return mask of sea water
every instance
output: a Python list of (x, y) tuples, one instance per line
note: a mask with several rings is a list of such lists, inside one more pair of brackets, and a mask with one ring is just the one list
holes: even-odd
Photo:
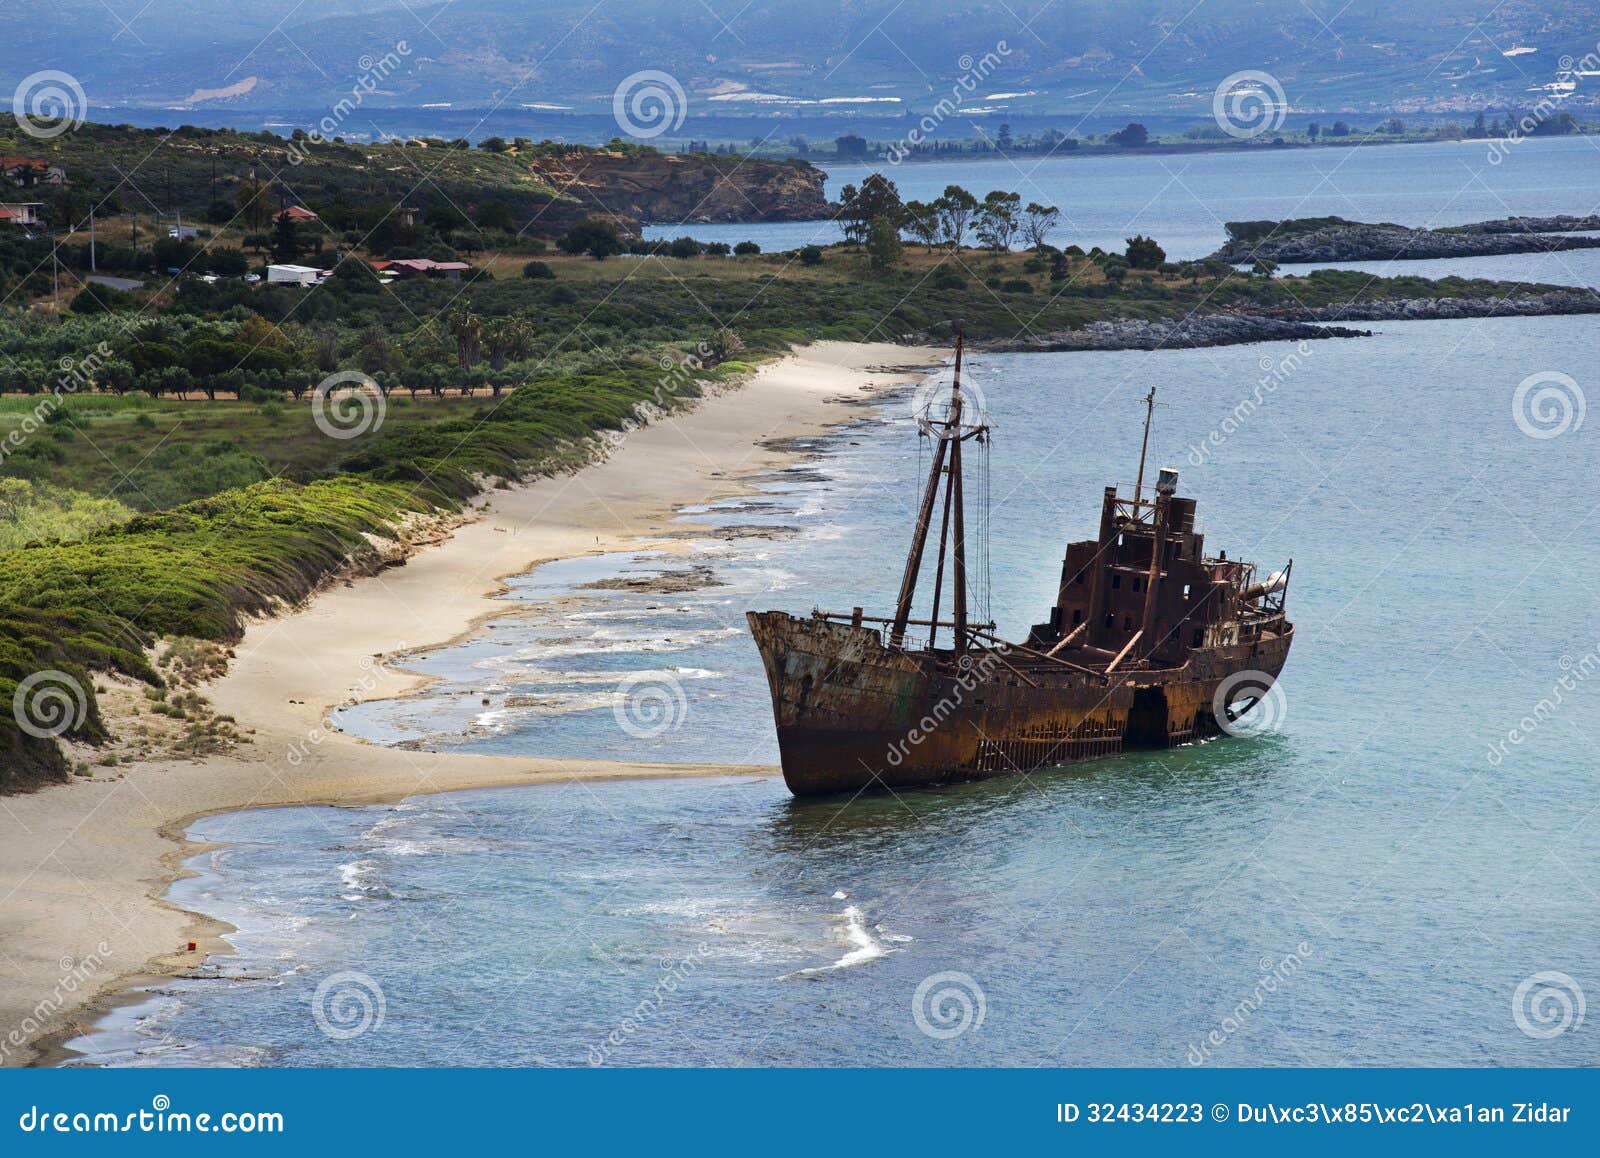
[[(1599, 988), (1596, 738), (1600, 738), (1600, 491), (1594, 480), (1596, 426), (1581, 417), (1600, 320), (1563, 317), (1371, 324), (1373, 337), (1182, 351), (972, 356), (967, 379), (992, 421), (987, 609), (1012, 638), (1046, 616), (1066, 542), (1094, 533), (1101, 486), (1133, 483), (1145, 390), (1159, 386), (1149, 466), (1175, 465), (1212, 550), (1294, 572), (1287, 597), (1297, 639), (1260, 733), (977, 784), (841, 800), (794, 800), (775, 776), (570, 784), (441, 794), (378, 807), (256, 810), (199, 821), (190, 835), (217, 843), (170, 892), (175, 903), (232, 921), (237, 955), (163, 987), (76, 1046), (99, 1064), (533, 1065), (1595, 1064), (1600, 1048), (1582, 1013)], [(908, 389), (736, 499), (711, 499), (682, 512), (682, 552), (655, 548), (546, 565), (512, 582), (499, 616), (471, 641), (406, 661), (438, 679), (425, 694), (339, 713), (338, 723), (380, 742), (429, 749), (691, 762), (768, 763), (776, 758), (766, 688), (742, 619), (747, 608), (885, 608), (894, 596), (926, 456)], [(1492, 260), (1492, 276), (1588, 279), (1582, 253)], [(1556, 386), (1567, 407), (1533, 406), (1528, 376)]]
[[(1593, 1034), (1544, 1032), (1534, 1001), (1555, 975), (1595, 987), (1595, 737), (1600, 734), (1597, 493), (1591, 427), (1531, 438), (1511, 409), (1517, 383), (1536, 367), (1583, 377), (1598, 325), (1585, 317), (1387, 324), (1373, 338), (1146, 354), (976, 355), (970, 369), (997, 429), (990, 469), (993, 614), (1010, 636), (1045, 616), (1065, 542), (1093, 532), (1100, 486), (1133, 481), (1144, 389), (1159, 383), (1151, 465), (1177, 465), (1212, 549), (1275, 568), (1294, 558), (1288, 605), (1299, 629), (1269, 731), (952, 789), (797, 802), (776, 778), (591, 783), (444, 794), (387, 806), (261, 810), (200, 821), (191, 836), (221, 843), (171, 897), (237, 924), (235, 975), (166, 985), (145, 1026), (110, 1036), (101, 1060), (335, 1064), (1082, 1064), (1595, 1063)], [(513, 604), (567, 597), (596, 577), (684, 568), (650, 553), (543, 567), (513, 586), (503, 627), (423, 661), (442, 681), (431, 694), (349, 720), (458, 750), (714, 761), (773, 760), (766, 689), (740, 619), (746, 607), (885, 606), (906, 544), (920, 458), (903, 397), (828, 440), (809, 463), (713, 521), (794, 526), (789, 537), (695, 540), (689, 557), (723, 585), (665, 595), (587, 589), (561, 624), (510, 614)], [(672, 675), (685, 696), (666, 731), (641, 737), (624, 729), (615, 686), (630, 672)], [(381, 1007), (381, 1024), (341, 1037), (329, 1004), (343, 993), (348, 1029)], [(1281, 378), (1241, 420), (1237, 406), (1273, 373)], [(532, 707), (480, 707), (486, 687), (495, 703), (525, 693)]]

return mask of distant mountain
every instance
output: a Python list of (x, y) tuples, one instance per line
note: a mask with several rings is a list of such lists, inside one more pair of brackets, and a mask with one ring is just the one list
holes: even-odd
[(367, 75), (369, 105), (563, 106), (589, 112), (608, 111), (617, 84), (640, 69), (667, 72), (687, 93), (690, 116), (792, 108), (921, 113), (977, 70), (963, 105), (1043, 113), (1092, 110), (1208, 115), (1216, 83), (1240, 70), (1263, 70), (1277, 80), (1291, 109), (1316, 112), (1382, 110), (1474, 111), (1485, 106), (1530, 105), (1551, 91), (1568, 91), (1572, 108), (1594, 106), (1597, 79), (1571, 75), (1572, 62), (1595, 50), (1600, 0), (1434, 0), (1408, 5), (1383, 0), (908, 0), (451, 0), (250, 0), (54, 0), (47, 19), (19, 4), (0, 9), (0, 82), (8, 88), (43, 67), (77, 76), (93, 105), (230, 106), (313, 110), (333, 105)]

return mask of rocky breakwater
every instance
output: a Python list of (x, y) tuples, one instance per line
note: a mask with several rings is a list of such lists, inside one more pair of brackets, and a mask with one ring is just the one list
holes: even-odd
[(1238, 264), (1266, 260), (1278, 263), (1313, 263), (1490, 256), (1600, 247), (1600, 236), (1583, 236), (1572, 231), (1600, 228), (1600, 218), (1512, 218), (1439, 229), (1414, 228), (1388, 223), (1362, 223), (1335, 217), (1274, 222), (1227, 222), (1229, 240), (1209, 258)]
[(1316, 324), (1287, 318), (1239, 313), (1220, 313), (1172, 319), (1121, 319), (1096, 321), (1078, 329), (983, 342), (984, 349), (1008, 352), (1110, 350), (1149, 350), (1222, 346), (1267, 341), (1293, 341), (1370, 336), (1368, 331)]

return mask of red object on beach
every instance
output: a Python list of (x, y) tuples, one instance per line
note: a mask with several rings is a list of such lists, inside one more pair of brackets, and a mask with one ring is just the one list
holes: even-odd
[(193, 941), (189, 941), (187, 944), (188, 951), (192, 952), (197, 950), (197, 943)]

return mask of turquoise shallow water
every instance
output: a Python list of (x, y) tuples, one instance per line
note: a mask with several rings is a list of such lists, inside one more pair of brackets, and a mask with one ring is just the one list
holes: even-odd
[[(794, 802), (775, 779), (592, 784), (423, 797), (395, 807), (258, 811), (201, 821), (193, 835), (231, 844), (199, 859), (173, 899), (235, 922), (244, 980), (179, 982), (95, 1044), (109, 1063), (201, 1060), (274, 1064), (1330, 1064), (1594, 1064), (1595, 1034), (1575, 1021), (1575, 990), (1600, 991), (1594, 738), (1600, 734), (1600, 598), (1592, 426), (1531, 438), (1514, 417), (1512, 393), (1535, 370), (1587, 375), (1594, 318), (1388, 324), (1372, 339), (1180, 352), (978, 356), (971, 372), (999, 428), (993, 459), (993, 608), (1004, 630), (1019, 632), (1049, 597), (1063, 544), (1091, 529), (1100, 485), (1131, 481), (1141, 392), (1161, 384), (1152, 459), (1178, 466), (1214, 549), (1295, 569), (1289, 604), (1300, 629), (1269, 733), (962, 788), (842, 801)], [(904, 546), (919, 457), (902, 398), (829, 441), (815, 460), (721, 522), (792, 524), (798, 538), (709, 540), (693, 558), (724, 584), (667, 596), (591, 591), (559, 620), (512, 614), (608, 573), (661, 566), (660, 560), (606, 559), (536, 571), (512, 593), (502, 625), (424, 662), (445, 680), (434, 695), (347, 721), (372, 732), (454, 732), (468, 750), (562, 752), (675, 759), (771, 759), (765, 692), (739, 618), (747, 606), (884, 605)], [(614, 690), (627, 672), (671, 673), (685, 697), (665, 730), (642, 739), (620, 726)], [(1254, 412), (1230, 422), (1238, 402), (1276, 374)], [(382, 993), (383, 1023), (356, 1029)], [(515, 708), (512, 694), (571, 699)]]

